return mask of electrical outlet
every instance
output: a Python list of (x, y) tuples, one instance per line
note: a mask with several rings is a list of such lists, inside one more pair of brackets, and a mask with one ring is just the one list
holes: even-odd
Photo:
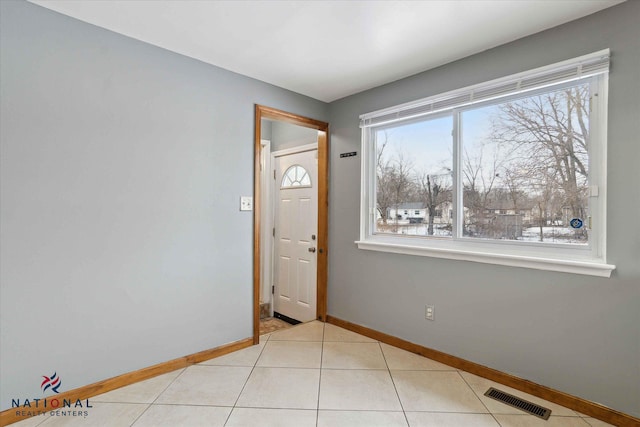
[(252, 211), (253, 207), (253, 198), (250, 196), (241, 196), (240, 201), (240, 211)]
[(435, 310), (433, 305), (426, 305), (425, 308), (425, 319), (430, 320), (435, 320)]

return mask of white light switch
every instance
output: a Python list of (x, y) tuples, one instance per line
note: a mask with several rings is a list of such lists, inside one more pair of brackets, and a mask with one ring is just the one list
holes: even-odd
[(425, 308), (425, 319), (430, 320), (434, 320), (434, 306), (432, 305), (426, 305)]
[(252, 211), (253, 209), (253, 198), (250, 196), (241, 196), (240, 201), (240, 211)]

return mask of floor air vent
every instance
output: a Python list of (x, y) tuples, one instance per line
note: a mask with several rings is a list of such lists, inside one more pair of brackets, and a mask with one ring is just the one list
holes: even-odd
[(499, 390), (492, 387), (484, 395), (501, 402), (524, 411), (530, 414), (546, 420), (550, 417), (552, 411), (548, 409), (527, 401)]

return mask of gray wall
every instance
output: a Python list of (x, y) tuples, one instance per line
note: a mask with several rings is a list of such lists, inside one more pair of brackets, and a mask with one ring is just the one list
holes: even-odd
[[(631, 1), (586, 18), (510, 43), (427, 72), (337, 101), (330, 105), (331, 142), (330, 233), (328, 308), (331, 315), (506, 372), (600, 403), (640, 417), (640, 224), (637, 219), (640, 211), (640, 199), (638, 167), (640, 163), (640, 1)], [(608, 261), (618, 266), (610, 279), (465, 262), (364, 251), (355, 247), (359, 228), (360, 158), (339, 159), (339, 152), (360, 151), (359, 115), (368, 112), (586, 54), (609, 47), (612, 53), (610, 80), (608, 158)], [(424, 305), (435, 304), (436, 322), (424, 320)]]
[(284, 122), (271, 122), (271, 152), (314, 143), (317, 142), (318, 131), (313, 129)]
[[(39, 376), (59, 372), (66, 390), (242, 338), (251, 336), (251, 214), (238, 212), (239, 196), (252, 193), (253, 105), (257, 103), (332, 122), (331, 155), (329, 314), (532, 380), (640, 416), (640, 229), (635, 217), (640, 210), (637, 167), (640, 162), (639, 134), (640, 2), (629, 2), (592, 16), (401, 81), (327, 105), (94, 27), (25, 2), (0, 1), (0, 101), (1, 172), (0, 403), (3, 410), (12, 399), (39, 396)], [(609, 261), (619, 266), (611, 280), (454, 261), (360, 251), (355, 248), (359, 224), (359, 157), (339, 159), (339, 152), (360, 151), (359, 114), (592, 52), (607, 47), (612, 49), (609, 136)], [(436, 304), (436, 322), (424, 321), (424, 303)]]
[(261, 122), (261, 139), (267, 140), (271, 140), (272, 136), (272, 121), (266, 119), (262, 119)]
[(253, 193), (253, 149), (254, 103), (259, 103), (326, 121), (328, 105), (110, 32), (28, 3), (2, 0), (0, 4), (1, 150), (1, 303), (0, 398), (2, 410), (11, 405), (11, 399), (40, 397), (39, 377), (58, 372), (65, 390), (252, 336), (252, 213), (239, 212), (239, 196)]

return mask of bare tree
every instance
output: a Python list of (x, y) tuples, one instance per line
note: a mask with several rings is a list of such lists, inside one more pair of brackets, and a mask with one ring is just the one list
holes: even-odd
[[(412, 170), (413, 167), (411, 162), (402, 152), (398, 152), (392, 161), (391, 187), (392, 191), (391, 197), (393, 206), (397, 215), (400, 205), (408, 201), (409, 201), (413, 189)], [(396, 225), (397, 223), (397, 216), (396, 218)]]
[(451, 200), (451, 189), (448, 174), (432, 175), (424, 173), (416, 177), (416, 182), (420, 199), (422, 200), (428, 212), (429, 217), (428, 222), (427, 235), (434, 235), (434, 219), (438, 208), (445, 202)]
[(390, 160), (385, 158), (385, 150), (387, 147), (389, 141), (387, 132), (384, 130), (384, 139), (377, 145), (376, 162), (376, 207), (381, 218), (384, 224), (387, 225), (389, 210), (392, 205), (392, 194), (393, 170)]
[(481, 143), (479, 147), (472, 155), (465, 147), (462, 169), (464, 186), (463, 201), (464, 207), (470, 210), (471, 214), (471, 219), (470, 224), (463, 220), (464, 234), (469, 234), (468, 225), (470, 225), (476, 230), (486, 223), (486, 215), (485, 211), (489, 208), (488, 202), (497, 181), (500, 175), (499, 171), (501, 167), (503, 160), (499, 151), (495, 150), (489, 160), (485, 159), (485, 146)]
[(383, 138), (377, 147), (376, 181), (376, 207), (385, 225), (387, 224), (389, 219), (388, 214), (393, 207), (397, 215), (399, 206), (409, 200), (415, 192), (412, 176), (413, 165), (411, 161), (402, 151), (398, 151), (391, 155), (387, 152), (389, 147), (389, 135), (384, 130)]
[(537, 214), (535, 219), (538, 225), (539, 231), (538, 241), (544, 242), (544, 228), (550, 221), (553, 215), (553, 205), (552, 201), (554, 193), (556, 181), (553, 171), (540, 166), (530, 178), (530, 185), (533, 190), (534, 195), (533, 197), (535, 205), (537, 209)]
[(589, 134), (588, 122), (589, 100), (589, 85), (582, 85), (501, 105), (493, 137), (500, 144), (509, 145), (518, 152), (523, 165), (533, 172), (539, 172), (538, 181), (543, 181), (551, 177), (555, 180), (557, 188), (562, 189), (565, 204), (570, 210), (572, 216), (583, 217), (586, 209), (586, 185), (588, 178), (588, 156)]
[(525, 185), (526, 179), (521, 170), (508, 166), (504, 166), (501, 174), (502, 182), (508, 193), (513, 210), (516, 212), (527, 202), (527, 197), (525, 193), (522, 189)]

